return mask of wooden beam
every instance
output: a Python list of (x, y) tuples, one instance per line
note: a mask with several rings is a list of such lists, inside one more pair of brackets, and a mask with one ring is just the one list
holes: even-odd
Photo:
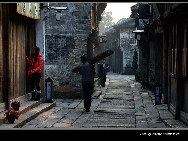
[[(96, 63), (105, 58), (113, 54), (115, 52), (112, 50), (106, 50), (106, 51), (89, 60), (88, 59), (88, 63), (92, 64)], [(72, 68), (72, 72), (74, 72), (75, 73), (79, 71), (79, 66), (75, 67), (73, 70)]]

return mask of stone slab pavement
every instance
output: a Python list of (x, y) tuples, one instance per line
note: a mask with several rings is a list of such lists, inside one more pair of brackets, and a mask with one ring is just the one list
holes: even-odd
[(34, 119), (24, 125), (22, 128), (26, 129), (41, 128), (52, 128), (59, 129), (63, 128), (76, 129), (93, 128), (97, 129), (102, 128), (106, 129), (108, 128), (113, 129), (122, 128), (120, 129), (141, 128), (175, 128), (179, 128), (188, 129), (188, 126), (184, 123), (178, 120), (175, 120), (173, 116), (168, 109), (166, 104), (154, 105), (154, 101), (153, 94), (147, 90), (141, 89), (140, 83), (136, 82), (133, 75), (129, 75), (109, 74), (107, 77), (106, 88), (95, 86), (95, 92), (92, 97), (91, 111), (87, 113), (83, 111), (83, 99), (54, 99), (57, 106), (39, 115)]

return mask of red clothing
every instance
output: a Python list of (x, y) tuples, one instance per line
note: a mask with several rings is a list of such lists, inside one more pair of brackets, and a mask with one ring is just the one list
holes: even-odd
[(28, 58), (26, 59), (27, 63), (31, 66), (30, 67), (28, 71), (28, 76), (31, 77), (32, 75), (31, 69), (32, 71), (33, 69), (34, 73), (41, 73), (41, 71), (43, 64), (42, 56), (39, 52), (39, 54), (37, 58), (37, 62), (34, 61), (36, 57), (35, 54), (33, 58), (29, 59)]

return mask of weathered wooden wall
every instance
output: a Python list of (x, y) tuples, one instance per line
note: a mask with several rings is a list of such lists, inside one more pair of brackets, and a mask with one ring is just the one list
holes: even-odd
[[(6, 17), (2, 14), (1, 10), (4, 5), (5, 4), (1, 4), (0, 7), (0, 40), (0, 52), (0, 102), (3, 102), (3, 96), (6, 90), (2, 88), (3, 79), (5, 81), (9, 81), (9, 87), (5, 87), (9, 89), (10, 97), (10, 99), (16, 98), (20, 96), (22, 96), (26, 94), (26, 85), (28, 85), (28, 83), (26, 83), (27, 79), (26, 60), (26, 56), (30, 57), (34, 46), (35, 40), (34, 41), (35, 35), (34, 37), (35, 31), (35, 21), (27, 17), (21, 15), (16, 12), (16, 4), (9, 4), (5, 7), (8, 8), (8, 12)], [(1, 24), (3, 20), (7, 20), (8, 22), (7, 29), (8, 33), (8, 37), (6, 38), (7, 37), (2, 38), (1, 35), (3, 34), (1, 28), (5, 28)], [(9, 51), (10, 52), (6, 53), (5, 48), (3, 51), (2, 47), (4, 42), (9, 44), (7, 46)], [(6, 80), (2, 78), (7, 70), (8, 68), (9, 76), (9, 80)], [(8, 65), (10, 66), (4, 67), (6, 66), (5, 61), (6, 63), (4, 56), (6, 57), (8, 55), (9, 60)]]
[(2, 91), (3, 87), (3, 53), (2, 38), (2, 4), (0, 4), (0, 102), (4, 101), (3, 100), (3, 89)]
[(10, 7), (9, 18), (9, 60), (10, 80), (10, 99), (15, 98), (23, 95), (26, 94), (26, 86), (27, 74), (25, 56), (31, 56), (32, 50), (34, 46), (34, 36), (35, 26), (34, 21), (15, 12), (16, 8), (15, 9), (15, 5), (11, 4)]

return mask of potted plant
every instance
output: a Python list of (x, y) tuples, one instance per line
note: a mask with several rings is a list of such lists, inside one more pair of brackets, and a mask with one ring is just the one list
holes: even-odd
[(18, 118), (20, 114), (19, 109), (21, 102), (19, 101), (15, 101), (11, 103), (11, 107), (8, 111), (7, 109), (5, 113), (6, 118), (8, 121), (8, 123), (14, 123), (15, 119), (19, 119)]
[(15, 111), (19, 111), (19, 106), (20, 108), (21, 101), (15, 101), (11, 103), (11, 107), (14, 108)]

